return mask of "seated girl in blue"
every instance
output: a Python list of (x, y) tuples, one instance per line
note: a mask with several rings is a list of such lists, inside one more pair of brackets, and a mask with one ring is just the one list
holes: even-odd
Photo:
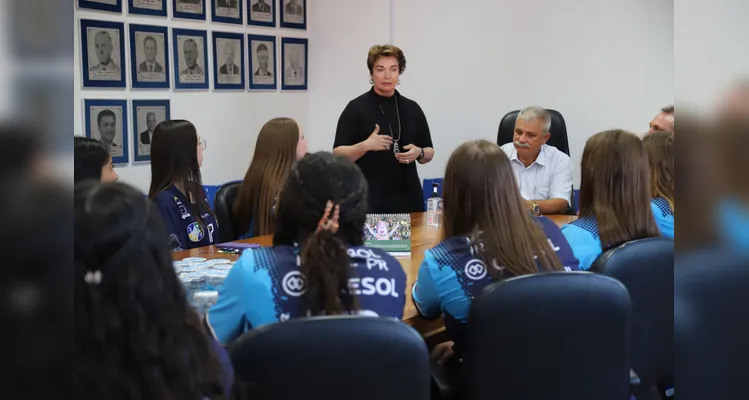
[(633, 240), (661, 235), (654, 219), (650, 190), (650, 176), (647, 156), (641, 140), (634, 134), (619, 130), (613, 130), (599, 133), (589, 138), (584, 149), (581, 165), (581, 184), (579, 196), (580, 211), (578, 220), (562, 227), (562, 232), (570, 245), (583, 270), (589, 269), (595, 259), (605, 250)]
[(238, 192), (237, 197), (232, 207), (233, 220), (235, 225), (234, 235), (240, 239), (272, 234), (275, 227), (274, 214), (273, 209), (276, 205), (278, 194), (288, 175), (294, 162), (304, 156), (307, 151), (307, 142), (298, 123), (291, 118), (276, 118), (269, 121), (262, 127), (257, 139), (253, 158)]
[(726, 241), (727, 247), (733, 250), (743, 252), (749, 252), (749, 208), (738, 199), (728, 198), (724, 198), (718, 203), (716, 221), (722, 239)]
[(510, 277), (544, 271), (578, 270), (578, 263), (556, 224), (545, 217), (534, 217), (529, 213), (518, 188), (510, 161), (500, 147), (491, 142), (481, 140), (464, 143), (449, 158), (444, 181), (443, 229), (445, 240), (426, 252), (411, 294), (417, 309), (425, 318), (435, 318), (444, 313), (446, 327), (455, 345), (452, 349), (459, 354), (463, 339), (463, 332), (472, 300), (489, 284)]
[(648, 157), (650, 171), (652, 200), (651, 206), (656, 223), (662, 235), (669, 238), (674, 239), (674, 204), (675, 196), (674, 173), (674, 134), (670, 132), (654, 132), (644, 137), (642, 141)]
[(202, 165), (205, 142), (199, 136), (194, 125), (188, 121), (182, 120), (163, 121), (155, 127), (151, 148), (151, 181), (149, 196), (156, 204), (166, 224), (169, 234), (168, 240), (170, 248), (174, 251), (190, 249), (214, 244), (219, 240), (218, 226), (215, 216), (209, 205), (203, 188), (200, 170)]
[(384, 251), (363, 246), (367, 206), (367, 183), (357, 166), (348, 159), (325, 152), (320, 152), (304, 157), (295, 164), (281, 192), (277, 208), (273, 247), (245, 251), (231, 270), (221, 288), (217, 302), (207, 313), (206, 322), (214, 335), (222, 344), (228, 345), (248, 330), (267, 324), (298, 317), (344, 314), (360, 314), (401, 319), (405, 303), (406, 276), (399, 262)]

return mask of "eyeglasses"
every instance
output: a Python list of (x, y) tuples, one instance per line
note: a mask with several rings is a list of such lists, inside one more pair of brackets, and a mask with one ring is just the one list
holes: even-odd
[(206, 150), (207, 146), (207, 143), (205, 139), (203, 138), (201, 138), (199, 142), (200, 147), (204, 150)]

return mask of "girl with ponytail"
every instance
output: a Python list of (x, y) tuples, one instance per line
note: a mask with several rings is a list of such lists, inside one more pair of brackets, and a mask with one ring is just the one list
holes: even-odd
[(275, 218), (276, 225), (272, 247), (245, 251), (227, 276), (216, 304), (207, 312), (206, 321), (217, 340), (227, 346), (247, 330), (266, 324), (298, 317), (349, 314), (374, 315), (401, 319), (405, 302), (406, 276), (399, 262), (384, 251), (364, 246), (364, 227), (367, 209), (367, 182), (358, 167), (346, 158), (319, 151), (298, 161), (292, 169), (280, 193)]

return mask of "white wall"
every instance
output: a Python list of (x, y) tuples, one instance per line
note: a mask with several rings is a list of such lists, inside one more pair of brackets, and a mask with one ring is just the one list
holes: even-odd
[[(281, 36), (309, 38), (310, 28), (306, 31), (290, 29), (253, 27), (210, 22), (210, 7), (207, 7), (208, 21), (172, 20), (171, 1), (167, 1), (169, 18), (161, 18), (80, 10), (75, 10), (75, 68), (74, 89), (75, 117), (74, 131), (75, 135), (83, 135), (85, 128), (82, 103), (84, 99), (171, 99), (171, 118), (176, 119), (186, 119), (195, 124), (200, 134), (207, 142), (202, 171), (204, 184), (220, 184), (231, 180), (242, 179), (253, 156), (256, 138), (261, 127), (269, 119), (282, 116), (294, 118), (306, 132), (308, 124), (309, 102), (309, 92), (248, 92), (203, 90), (199, 91), (176, 91), (172, 89), (130, 89), (130, 62), (129, 33), (126, 34), (126, 57), (128, 61), (127, 80), (128, 89), (94, 89), (81, 87), (79, 24), (80, 18), (114, 21), (124, 21), (128, 33), (128, 23), (164, 26), (170, 27), (170, 62), (175, 62), (171, 50), (171, 27), (207, 30), (209, 58), (212, 53), (211, 31), (233, 32), (246, 34), (252, 33)], [(146, 191), (150, 183), (150, 165), (131, 165), (116, 168), (121, 180)], [(131, 107), (128, 103), (128, 124), (132, 125)], [(211, 61), (208, 73), (211, 78), (213, 65)], [(280, 57), (276, 65), (280, 70)], [(277, 47), (280, 52), (280, 38)], [(127, 0), (124, 6), (127, 10)]]
[[(495, 141), (498, 122), (506, 112), (533, 104), (556, 109), (565, 115), (575, 170), (575, 186), (579, 184), (579, 162), (585, 141), (591, 135), (607, 128), (623, 128), (638, 132), (646, 132), (648, 123), (660, 107), (673, 102), (673, 0), (594, 1), (590, 0), (485, 0), (462, 3), (451, 0), (394, 0), (394, 43), (404, 50), (408, 64), (398, 91), (420, 103), (428, 118), (436, 151), (434, 162), (418, 168), (421, 178), (442, 177), (449, 154), (464, 140), (480, 138)], [(332, 146), (336, 122), (346, 103), (369, 88), (365, 61), (369, 45), (390, 42), (391, 4), (389, 0), (348, 1), (340, 0), (316, 0), (310, 20), (315, 35), (311, 61), (310, 121), (315, 146), (328, 149)]]

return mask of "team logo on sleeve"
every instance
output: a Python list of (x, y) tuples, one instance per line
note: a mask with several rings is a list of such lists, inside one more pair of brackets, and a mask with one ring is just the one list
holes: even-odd
[(294, 297), (298, 297), (304, 294), (306, 290), (306, 279), (302, 273), (298, 271), (291, 271), (286, 274), (282, 280), (282, 288), (284, 292), (290, 296)]
[(196, 222), (193, 222), (188, 225), (187, 230), (188, 236), (190, 240), (194, 242), (198, 242), (203, 239), (204, 236), (204, 232), (201, 226)]
[(464, 272), (466, 276), (470, 279), (475, 280), (479, 280), (483, 278), (487, 275), (487, 270), (484, 264), (481, 260), (476, 259), (472, 259), (466, 264)]

